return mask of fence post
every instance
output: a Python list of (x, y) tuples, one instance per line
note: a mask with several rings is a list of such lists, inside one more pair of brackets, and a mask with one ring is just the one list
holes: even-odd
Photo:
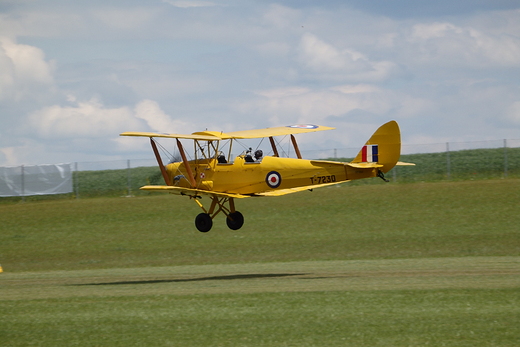
[(504, 178), (507, 178), (508, 172), (508, 161), (507, 144), (507, 139), (504, 139)]
[(73, 181), (74, 185), (75, 197), (77, 199), (79, 199), (79, 188), (78, 169), (78, 162), (74, 162), (74, 173), (73, 177), (74, 177)]
[(25, 202), (25, 180), (24, 169), (24, 165), (21, 165), (21, 190), (22, 202)]
[(127, 163), (127, 184), (128, 196), (131, 196), (131, 168), (130, 161), (128, 158)]
[(446, 146), (447, 162), (447, 179), (450, 180), (451, 173), (451, 169), (450, 154), (449, 142), (446, 142)]

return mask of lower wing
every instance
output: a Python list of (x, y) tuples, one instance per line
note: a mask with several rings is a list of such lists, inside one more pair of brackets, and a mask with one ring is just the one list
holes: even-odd
[(223, 197), (238, 198), (244, 198), (251, 197), (248, 195), (236, 194), (219, 192), (204, 190), (180, 187), (176, 186), (156, 185), (148, 185), (140, 188), (141, 190), (154, 191), (167, 191), (174, 194), (183, 195), (193, 197), (198, 197), (201, 195), (206, 195)]
[(315, 188), (318, 188), (327, 186), (336, 185), (341, 183), (348, 182), (348, 180), (344, 181), (329, 183), (313, 185), (303, 186), (299, 187), (291, 188), (276, 190), (269, 191), (258, 193), (253, 194), (253, 196), (280, 196), (292, 193), (294, 193), (306, 190), (311, 190)]
[(306, 190), (310, 190), (317, 188), (334, 185), (349, 181), (340, 181), (342, 182), (337, 182), (313, 185), (268, 191), (246, 195), (241, 194), (220, 192), (180, 187), (176, 186), (156, 185), (149, 185), (141, 187), (140, 190), (155, 191), (166, 191), (175, 194), (193, 197), (200, 197), (200, 195), (206, 195), (233, 198), (246, 198), (254, 196), (280, 196), (292, 193), (294, 193)]

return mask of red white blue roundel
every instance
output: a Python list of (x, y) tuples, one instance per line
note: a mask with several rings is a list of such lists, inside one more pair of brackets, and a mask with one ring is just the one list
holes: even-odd
[(267, 185), (271, 188), (276, 188), (280, 186), (281, 182), (282, 179), (280, 174), (279, 173), (275, 171), (272, 171), (268, 173), (266, 177), (266, 181)]
[(299, 124), (295, 125), (291, 125), (286, 127), (301, 129), (315, 129), (319, 127), (320, 126), (309, 124)]

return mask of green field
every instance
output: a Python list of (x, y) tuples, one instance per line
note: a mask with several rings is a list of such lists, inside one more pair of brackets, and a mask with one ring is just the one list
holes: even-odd
[[(507, 177), (520, 178), (520, 148), (496, 148), (494, 149), (485, 149), (465, 150), (449, 152), (412, 154), (401, 156), (401, 161), (416, 163), (414, 167), (398, 166), (386, 174), (388, 178), (395, 182), (407, 183), (416, 182), (429, 182), (443, 180), (477, 180), (494, 179)], [(140, 186), (148, 184), (162, 184), (163, 180), (158, 167), (138, 167), (130, 169), (94, 171), (80, 171), (75, 174), (75, 189), (80, 197), (107, 196), (146, 195), (150, 192), (139, 191)], [(351, 182), (352, 185), (383, 184), (382, 180), (360, 180)], [(354, 158), (328, 158), (328, 160), (341, 161), (350, 161)]]
[(206, 234), (196, 232), (193, 221), (200, 208), (186, 198), (166, 195), (153, 195), (130, 198), (67, 199), (0, 204), (0, 262), (4, 271), (0, 276), (0, 346), (13, 346), (319, 346), (517, 346), (520, 339), (520, 179), (497, 179), (493, 180), (373, 185), (343, 185), (275, 198), (252, 198), (239, 200), (237, 208), (245, 214), (246, 222), (240, 231), (229, 231), (222, 216), (217, 217), (212, 231)]
[[(402, 155), (400, 161), (416, 163), (416, 166), (397, 166), (385, 175), (393, 182), (402, 183), (429, 182), (449, 180), (453, 181), (468, 180), (483, 180), (505, 178), (520, 178), (520, 148), (497, 148), (493, 149), (481, 149), (446, 152)], [(76, 198), (105, 197), (137, 196), (150, 195), (149, 191), (139, 191), (140, 186), (152, 184), (163, 184), (162, 176), (157, 166), (151, 167), (135, 167), (124, 169), (118, 169), (91, 171), (78, 171), (73, 174), (73, 193), (60, 195), (28, 196), (23, 199), (28, 201), (54, 200)], [(350, 185), (360, 185), (385, 184), (381, 179), (352, 181)], [(0, 204), (9, 204), (20, 201), (21, 197), (0, 197)], [(326, 158), (327, 160), (342, 161), (350, 161), (354, 158)], [(136, 163), (143, 163), (138, 159)]]

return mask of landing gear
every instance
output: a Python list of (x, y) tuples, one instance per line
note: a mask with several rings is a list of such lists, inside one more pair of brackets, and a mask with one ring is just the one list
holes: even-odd
[(381, 170), (378, 170), (378, 172), (377, 176), (387, 183), (390, 182), (388, 179), (387, 180), (384, 174)]
[(196, 216), (195, 223), (196, 228), (201, 232), (208, 232), (212, 227), (213, 223), (213, 219), (218, 213), (223, 212), (226, 216), (226, 223), (229, 228), (233, 230), (238, 230), (244, 225), (244, 218), (242, 214), (235, 210), (234, 201), (232, 197), (221, 197), (214, 195), (211, 196), (212, 202), (209, 210), (206, 210), (199, 200), (200, 196), (194, 196), (192, 197), (204, 212)]
[(212, 227), (213, 223), (212, 219), (210, 215), (206, 213), (201, 213), (196, 217), (195, 222), (196, 228), (201, 232), (208, 232)]
[(244, 223), (244, 219), (243, 215), (240, 212), (236, 211), (232, 213), (231, 213), (227, 216), (226, 221), (228, 227), (233, 230), (237, 230), (241, 228), (242, 227)]

